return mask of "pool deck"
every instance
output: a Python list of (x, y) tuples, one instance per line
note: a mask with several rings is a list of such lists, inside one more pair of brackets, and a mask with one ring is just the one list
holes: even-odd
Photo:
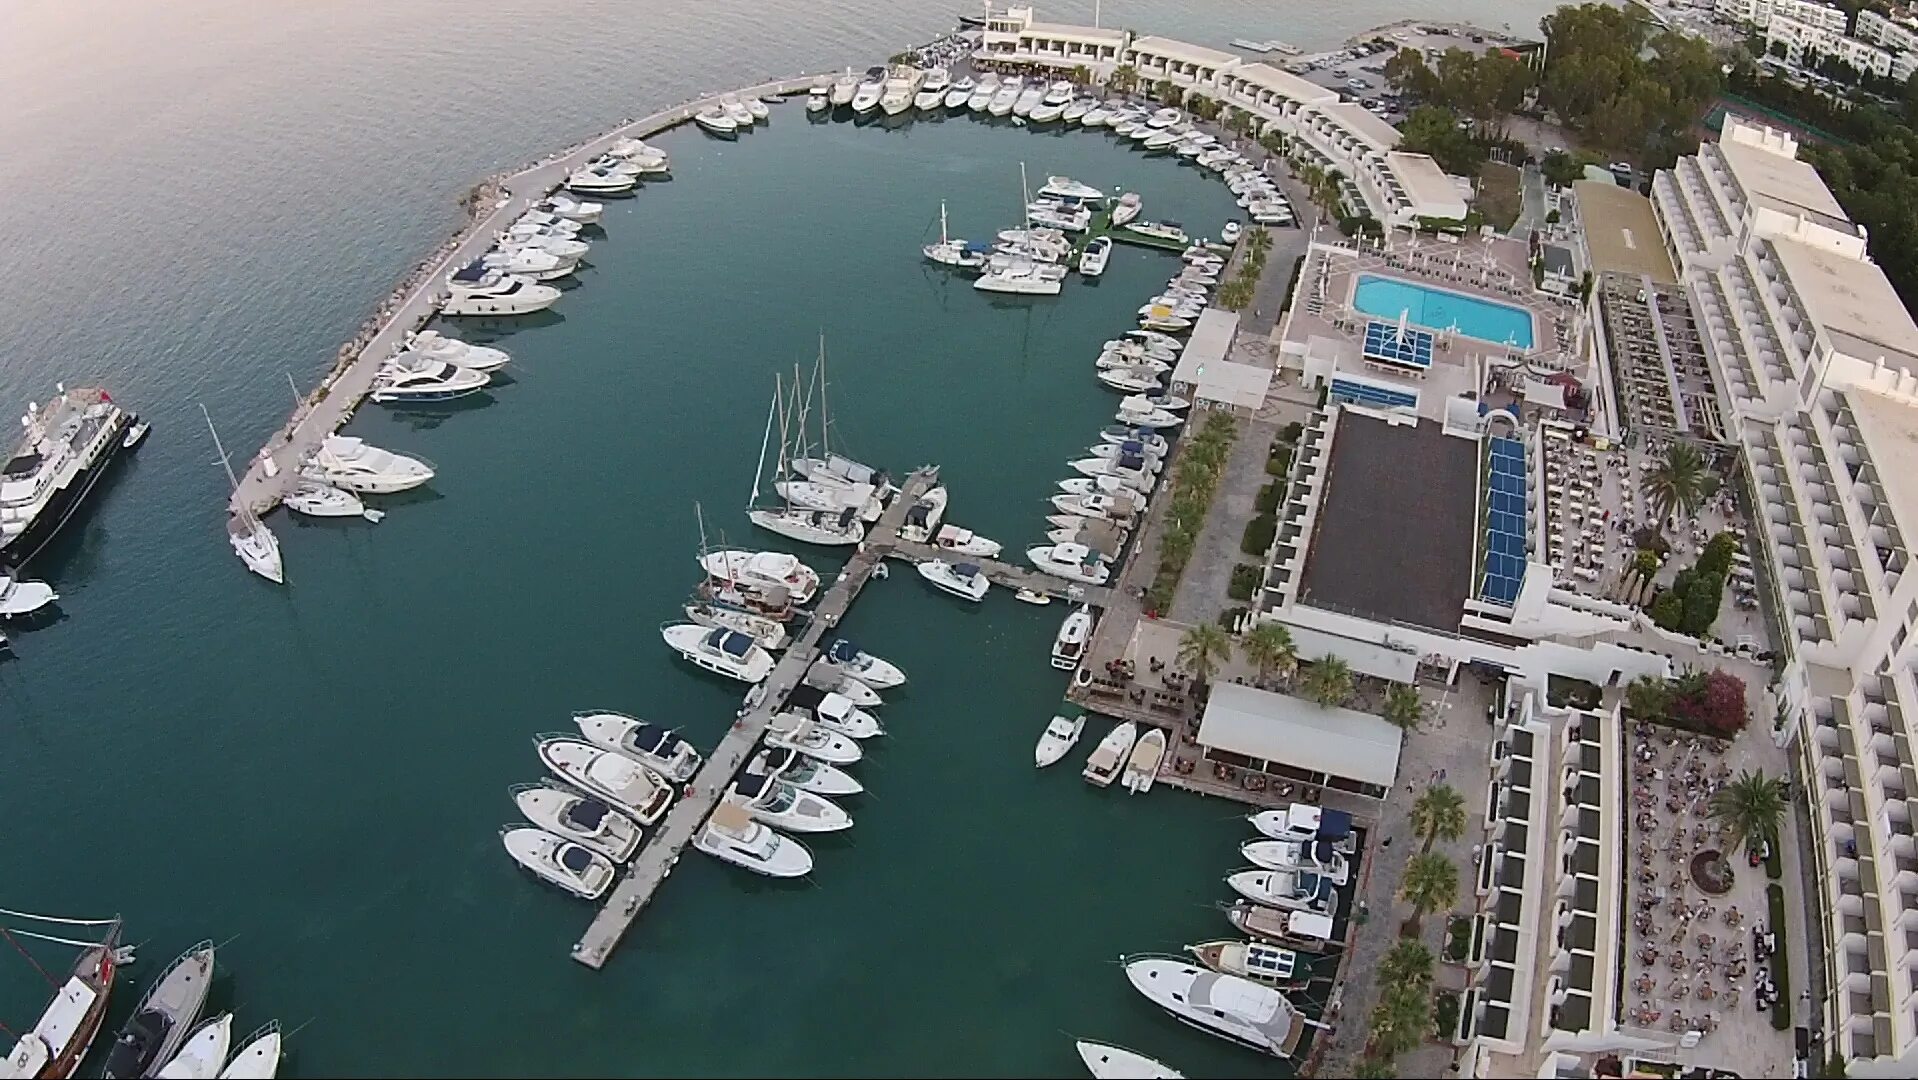
[[(1410, 277), (1389, 272), (1372, 271), (1354, 275), (1350, 303), (1354, 310), (1370, 319), (1393, 322), (1403, 317), (1413, 326), (1438, 334), (1449, 333), (1498, 346), (1514, 346), (1529, 351), (1537, 341), (1536, 315), (1522, 306), (1416, 280)], [(1359, 295), (1370, 282), (1420, 294), (1416, 307), (1374, 311), (1361, 304)], [(1502, 337), (1489, 333), (1473, 333), (1479, 326), (1465, 327), (1457, 316), (1470, 313), (1475, 323), (1477, 313), (1493, 311), (1523, 320), (1524, 331), (1523, 340), (1511, 332)], [(1444, 302), (1460, 305), (1463, 309), (1447, 318), (1436, 316), (1429, 319), (1426, 314), (1433, 297), (1445, 298)]]

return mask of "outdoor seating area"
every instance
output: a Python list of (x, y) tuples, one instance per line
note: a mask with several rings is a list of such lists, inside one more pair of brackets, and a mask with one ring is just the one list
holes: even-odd
[(1547, 542), (1546, 558), (1562, 579), (1571, 579), (1589, 586), (1597, 584), (1605, 570), (1612, 512), (1603, 502), (1604, 470), (1598, 452), (1573, 441), (1570, 426), (1550, 421), (1540, 426), (1545, 492), (1544, 506)]
[(1717, 395), (1688, 295), (1678, 286), (1657, 284), (1642, 276), (1607, 273), (1600, 278), (1599, 302), (1603, 315), (1615, 390), (1626, 429), (1645, 435), (1684, 436), (1714, 442), (1726, 440), (1726, 429), (1718, 410)]

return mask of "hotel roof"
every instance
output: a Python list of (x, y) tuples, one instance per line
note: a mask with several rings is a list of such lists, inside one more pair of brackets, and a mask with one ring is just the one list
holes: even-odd
[(1400, 139), (1400, 132), (1389, 123), (1373, 114), (1355, 102), (1337, 102), (1319, 106), (1320, 110), (1381, 152), (1390, 150), (1397, 145)]
[(1714, 144), (1725, 159), (1730, 170), (1750, 198), (1765, 202), (1784, 212), (1800, 211), (1843, 227), (1849, 220), (1827, 186), (1808, 162), (1737, 141), (1721, 141)]
[(1587, 244), (1594, 273), (1609, 271), (1648, 276), (1658, 283), (1674, 284), (1678, 278), (1659, 231), (1650, 200), (1610, 181), (1581, 180), (1574, 183), (1573, 188), (1586, 232)]
[(1387, 163), (1416, 203), (1427, 204), (1463, 200), (1458, 185), (1430, 155), (1396, 151), (1387, 155)]
[(1137, 38), (1130, 47), (1134, 50), (1210, 67), (1219, 68), (1235, 65), (1241, 61), (1237, 55), (1184, 42), (1176, 39), (1154, 36)]
[(1022, 32), (1029, 35), (1053, 38), (1067, 38), (1084, 41), (1093, 41), (1117, 45), (1123, 44), (1126, 38), (1126, 31), (1118, 29), (1069, 24), (1044, 22), (1032, 22)]
[(1861, 443), (1867, 447), (1878, 480), (1883, 486), (1899, 531), (1908, 537), (1918, 531), (1918, 409), (1866, 390), (1845, 393), (1845, 399), (1860, 430)]
[(1349, 409), (1340, 410), (1333, 430), (1318, 522), (1308, 547), (1298, 601), (1448, 632), (1456, 630), (1477, 571), (1472, 563), (1477, 516), (1478, 442), (1444, 434), (1440, 423), (1395, 424)]
[(1232, 75), (1249, 81), (1295, 100), (1307, 102), (1334, 101), (1338, 98), (1336, 91), (1312, 82), (1292, 73), (1264, 63), (1255, 63), (1233, 68)]
[(1888, 366), (1904, 370), (1918, 369), (1918, 327), (1881, 269), (1871, 262), (1851, 258), (1794, 240), (1778, 238), (1766, 242), (1804, 305), (1809, 319), (1833, 337), (1841, 352), (1868, 362), (1883, 358)]

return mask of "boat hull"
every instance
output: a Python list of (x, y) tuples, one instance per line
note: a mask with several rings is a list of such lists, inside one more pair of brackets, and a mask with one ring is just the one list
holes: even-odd
[(111, 419), (112, 431), (95, 460), (84, 468), (77, 470), (59, 490), (52, 495), (25, 529), (0, 546), (0, 565), (17, 567), (23, 565), (46, 546), (86, 500), (124, 448), (126, 434), (133, 421), (132, 414), (122, 410)]

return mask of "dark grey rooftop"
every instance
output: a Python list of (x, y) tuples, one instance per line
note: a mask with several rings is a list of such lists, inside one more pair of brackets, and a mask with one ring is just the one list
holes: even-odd
[(1398, 426), (1344, 409), (1334, 430), (1323, 497), (1302, 578), (1301, 601), (1447, 632), (1457, 630), (1473, 580), (1474, 531), (1478, 522), (1478, 443), (1444, 434), (1436, 421)]

